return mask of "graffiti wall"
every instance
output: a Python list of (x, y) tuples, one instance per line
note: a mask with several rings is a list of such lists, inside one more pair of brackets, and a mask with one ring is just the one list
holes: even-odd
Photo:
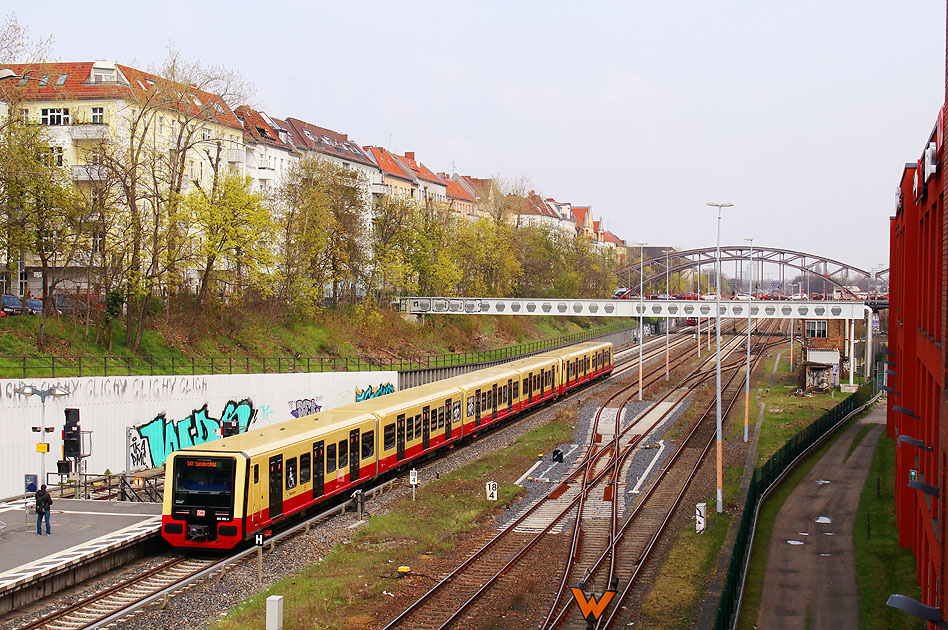
[(23, 492), (23, 474), (39, 472), (40, 460), (36, 447), (40, 434), (31, 429), (43, 424), (43, 406), (37, 396), (23, 397), (14, 391), (25, 384), (44, 390), (55, 385), (70, 393), (62, 398), (47, 397), (45, 404), (45, 425), (55, 430), (44, 435), (51, 448), (46, 457), (46, 472), (54, 472), (63, 452), (61, 436), (65, 408), (79, 408), (81, 431), (91, 431), (92, 455), (86, 462), (89, 473), (118, 472), (125, 470), (127, 439), (133, 469), (160, 466), (171, 451), (219, 438), (222, 426), (233, 426), (242, 431), (253, 426), (264, 426), (395, 391), (398, 372), (375, 371), (299, 374), (109, 377), (0, 380), (0, 418), (5, 437), (0, 442), (0, 499)]

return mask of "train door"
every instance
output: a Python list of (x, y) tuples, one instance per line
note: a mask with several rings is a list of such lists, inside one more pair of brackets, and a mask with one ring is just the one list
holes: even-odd
[(313, 498), (317, 499), (323, 495), (324, 491), (324, 473), (325, 469), (324, 454), (324, 441), (318, 441), (313, 446)]
[(283, 499), (283, 455), (278, 455), (269, 458), (269, 518), (272, 519), (282, 515)]
[(350, 431), (349, 448), (350, 473), (349, 482), (352, 483), (357, 482), (360, 476), (360, 462), (361, 458), (360, 445), (360, 429), (355, 429)]
[(526, 379), (525, 378), (526, 390), (525, 395), (527, 396), (529, 404), (532, 404), (533, 400), (533, 392), (532, 394), (533, 386), (533, 378), (532, 373), (529, 373)]
[(512, 411), (513, 399), (513, 383), (512, 379), (508, 379), (507, 384), (507, 391), (506, 389), (507, 397), (507, 408), (509, 414)]
[(475, 427), (480, 427), (481, 411), (481, 390), (477, 389), (475, 392)]
[(423, 449), (426, 450), (429, 448), (430, 432), (430, 407), (424, 406), (422, 414), (422, 429)]
[(397, 434), (397, 450), (396, 457), (399, 462), (403, 460), (405, 456), (405, 443), (406, 439), (405, 422), (405, 414), (401, 414), (397, 416), (396, 428)]
[(452, 431), (452, 424), (453, 420), (452, 413), (452, 399), (448, 397), (445, 401), (445, 414), (446, 418), (445, 431), (445, 439), (446, 441), (451, 439)]
[(491, 398), (492, 420), (497, 420), (497, 410), (498, 388), (496, 384), (492, 385)]

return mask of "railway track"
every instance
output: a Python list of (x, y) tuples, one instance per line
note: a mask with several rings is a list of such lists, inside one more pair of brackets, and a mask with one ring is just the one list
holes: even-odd
[[(600, 406), (587, 450), (575, 469), (543, 499), (529, 508), (452, 572), (385, 626), (385, 630), (397, 628), (446, 628), (483, 618), (477, 603), (501, 581), (508, 583), (516, 579), (516, 566), (533, 566), (544, 559), (543, 552), (549, 534), (559, 532), (569, 527), (569, 518), (581, 523), (584, 509), (594, 517), (589, 532), (573, 526), (574, 548), (580, 533), (609, 539), (614, 538), (614, 529), (597, 522), (605, 511), (616, 513), (616, 479), (621, 469), (621, 464), (646, 434), (672, 412), (674, 405), (635, 433), (629, 432), (634, 423), (622, 429), (620, 413), (612, 420), (614, 427), (610, 433), (600, 422), (603, 412), (612, 401), (625, 394), (620, 410), (637, 392), (637, 383), (625, 386)], [(686, 377), (694, 387), (709, 376), (708, 365), (713, 365), (709, 357)], [(587, 505), (588, 497), (602, 488), (602, 500)], [(659, 368), (650, 375), (650, 384), (664, 378)], [(732, 351), (739, 348), (741, 339), (735, 337), (727, 343)], [(659, 402), (674, 396), (674, 389), (666, 393)], [(725, 368), (736, 373), (738, 361)]]
[(95, 627), (98, 622), (102, 621), (127, 608), (156, 594), (171, 590), (189, 578), (216, 565), (225, 562), (221, 559), (212, 560), (180, 556), (167, 561), (139, 575), (133, 577), (105, 590), (91, 595), (65, 608), (55, 611), (19, 628), (19, 630), (33, 630), (42, 628), (48, 630), (75, 630), (81, 628)]
[[(563, 571), (559, 589), (541, 628), (586, 628), (588, 624), (573, 601), (569, 587), (583, 583), (587, 589), (600, 595), (606, 590), (622, 589), (609, 606), (610, 616), (599, 621), (597, 629), (624, 625), (622, 603), (639, 578), (650, 554), (668, 524), (715, 440), (715, 404), (712, 400), (691, 427), (687, 435), (625, 519), (621, 523), (617, 500), (613, 500), (611, 514), (607, 517), (584, 519), (579, 527), (574, 528), (574, 544)], [(723, 418), (739, 397), (744, 380), (738, 362), (728, 365), (722, 395), (726, 406), (722, 411)], [(759, 339), (753, 351), (755, 364), (766, 344)], [(616, 471), (620, 471), (629, 451), (614, 463)], [(576, 531), (582, 527), (582, 545), (577, 545)]]

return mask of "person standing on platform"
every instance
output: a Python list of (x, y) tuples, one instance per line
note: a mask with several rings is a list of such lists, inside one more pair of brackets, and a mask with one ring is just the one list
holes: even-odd
[(47, 490), (47, 486), (43, 484), (40, 490), (36, 492), (35, 496), (37, 520), (36, 525), (37, 531), (37, 535), (42, 535), (41, 525), (45, 515), (46, 534), (51, 536), (50, 523), (50, 511), (52, 503), (52, 498)]

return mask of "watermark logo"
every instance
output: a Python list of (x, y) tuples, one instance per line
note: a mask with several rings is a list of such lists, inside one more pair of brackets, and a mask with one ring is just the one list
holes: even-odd
[(615, 595), (615, 591), (611, 590), (606, 591), (598, 601), (594, 594), (587, 599), (584, 592), (580, 588), (572, 587), (571, 590), (576, 601), (585, 620), (590, 621), (598, 621), (604, 611)]

